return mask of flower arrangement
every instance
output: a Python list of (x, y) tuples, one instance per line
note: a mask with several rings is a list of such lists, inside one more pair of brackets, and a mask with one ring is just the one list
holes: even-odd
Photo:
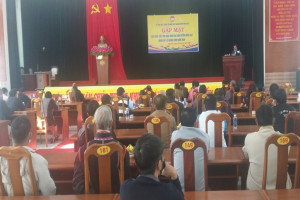
[(90, 52), (91, 55), (96, 56), (101, 56), (112, 55), (112, 57), (114, 53), (113, 52), (113, 48), (110, 46), (103, 47), (93, 46)]

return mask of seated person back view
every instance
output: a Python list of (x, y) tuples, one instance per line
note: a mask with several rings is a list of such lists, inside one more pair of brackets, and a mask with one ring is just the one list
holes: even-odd
[[(133, 104), (130, 98), (126, 95), (125, 90), (123, 87), (119, 87), (117, 90), (117, 96), (118, 96), (122, 97), (124, 101), (124, 102), (125, 111), (127, 107), (129, 110), (133, 109)], [(119, 106), (119, 114), (122, 115), (123, 113), (122, 102), (121, 100), (118, 102)]]
[[(173, 89), (167, 89), (166, 94), (167, 99), (167, 103), (174, 103), (178, 105), (179, 109), (179, 117), (181, 113), (181, 111), (182, 111), (184, 107), (183, 104), (177, 101), (175, 101), (175, 90)], [(172, 115), (174, 116), (176, 123), (177, 121), (177, 112), (174, 108)]]
[[(79, 194), (83, 194), (85, 191), (84, 163), (84, 153), (87, 147), (91, 145), (96, 143), (101, 144), (112, 142), (118, 142), (114, 137), (113, 133), (111, 131), (112, 126), (113, 122), (111, 109), (108, 106), (104, 105), (97, 109), (94, 115), (94, 119), (97, 129), (96, 137), (91, 141), (87, 144), (83, 145), (78, 151), (75, 161), (74, 165), (73, 184), (73, 189), (75, 193)], [(111, 160), (112, 166), (111, 171), (111, 175), (112, 193), (119, 193), (120, 187), (118, 159), (118, 154), (116, 153), (112, 155)], [(96, 193), (99, 193), (99, 188), (98, 161), (96, 157), (92, 157), (89, 161), (90, 169), (90, 177), (92, 190)], [(124, 174), (125, 180), (129, 178), (129, 155), (124, 145)]]
[[(202, 111), (202, 98), (198, 99), (198, 100), (197, 102), (196, 96), (195, 94), (193, 97), (193, 102), (192, 106), (196, 111), (197, 107), (197, 103), (198, 103), (198, 113), (200, 114)], [(207, 89), (205, 85), (200, 85), (199, 88), (199, 93), (204, 94), (208, 93), (207, 92)]]
[[(94, 116), (95, 113), (99, 106), (99, 103), (95, 100), (93, 100), (89, 102), (87, 106), (87, 115), (90, 116)], [(83, 146), (85, 143), (85, 128), (84, 126), (79, 130), (78, 135), (77, 146), (78, 148)], [(88, 131), (88, 137), (89, 141), (93, 139), (94, 137), (94, 127), (90, 124), (87, 125)]]
[(25, 93), (24, 95), (25, 90), (24, 88), (20, 88), (19, 91), (18, 97), (23, 104), (23, 106), (24, 104), (26, 108), (30, 108), (31, 106), (31, 100)]
[(12, 89), (9, 93), (9, 97), (7, 103), (8, 107), (12, 109), (14, 111), (21, 111), (25, 110), (25, 106), (22, 102), (18, 97), (18, 93), (17, 89)]
[[(275, 131), (279, 131), (280, 133), (284, 133), (285, 121), (285, 119), (289, 112), (294, 111), (295, 111), (295, 108), (293, 106), (289, 105), (286, 103), (287, 99), (287, 97), (286, 93), (284, 89), (281, 88), (276, 90), (275, 94), (273, 94), (273, 98), (276, 100), (276, 104), (273, 108), (274, 115), (275, 121), (274, 119), (274, 124), (273, 126)], [(294, 132), (294, 124), (293, 120), (289, 120), (288, 122), (288, 126), (287, 133), (291, 133)]]
[(80, 90), (78, 88), (76, 83), (73, 83), (72, 86), (72, 88), (74, 92), (74, 94), (72, 94), (73, 101), (75, 100), (75, 96), (77, 101), (77, 102), (81, 102), (84, 101), (84, 97)]
[[(166, 109), (166, 96), (160, 94), (155, 97), (155, 101), (154, 103), (156, 107), (156, 111), (155, 111), (149, 116), (158, 117), (163, 116), (167, 118), (169, 120), (170, 124), (170, 133), (172, 134), (173, 131), (176, 130), (176, 123), (175, 119)], [(169, 142), (168, 139), (167, 127), (166, 123), (163, 123), (162, 126), (162, 133), (161, 137), (165, 147), (168, 147)], [(147, 125), (147, 129), (149, 133), (154, 133), (153, 127), (149, 122)]]
[[(27, 150), (31, 154), (33, 170), (34, 170), (35, 178), (39, 194), (44, 195), (56, 195), (56, 188), (55, 184), (50, 175), (48, 167), (48, 163), (42, 156), (38, 154), (32, 149), (27, 146), (29, 142), (30, 136), (30, 131), (31, 127), (29, 119), (25, 116), (19, 116), (12, 121), (11, 127), (11, 131), (13, 143), (13, 146), (21, 146)], [(25, 196), (32, 195), (32, 191), (30, 183), (30, 179), (28, 169), (28, 165), (26, 159), (22, 158), (20, 161), (21, 174)], [(8, 173), (9, 173), (7, 162), (4, 158), (0, 157), (0, 166), (2, 177), (2, 182), (4, 186), (5, 191), (9, 196), (13, 195), (12, 187)]]
[[(243, 150), (245, 157), (249, 159), (250, 166), (249, 167), (247, 179), (247, 189), (254, 190), (258, 190), (262, 189), (262, 183), (264, 163), (264, 150), (266, 141), (268, 137), (274, 134), (280, 134), (279, 132), (275, 132), (273, 128), (273, 115), (272, 108), (268, 105), (262, 103), (256, 112), (256, 117), (257, 123), (260, 127), (259, 131), (247, 134), (244, 145)], [(277, 149), (274, 145), (270, 145), (268, 152), (268, 167), (267, 174), (266, 189), (276, 189), (276, 182), (277, 160)], [(289, 175), (287, 175), (287, 179), (286, 188), (290, 189), (292, 185)]]
[(7, 106), (6, 102), (3, 99), (2, 89), (1, 91), (0, 89), (0, 120), (10, 120), (11, 117), (10, 116), (13, 112), (13, 110)]
[[(220, 113), (220, 112), (216, 110), (216, 97), (212, 94), (208, 94), (205, 99), (204, 102), (206, 110), (207, 111), (203, 111), (198, 117), (199, 117), (199, 127), (202, 131), (206, 132), (206, 119), (209, 114), (216, 113)], [(210, 147), (215, 147), (215, 133), (214, 122), (210, 121), (208, 121), (208, 133), (207, 133), (210, 139)], [(225, 124), (223, 120), (222, 127), (222, 147), (227, 147), (226, 142), (224, 136), (224, 130)]]
[[(189, 107), (182, 111), (180, 120), (181, 124), (181, 128), (173, 132), (171, 139), (171, 146), (178, 138), (187, 139), (198, 138), (202, 140), (206, 145), (208, 152), (209, 148), (209, 136), (205, 132), (198, 128), (198, 123), (196, 111), (193, 108)], [(204, 158), (203, 151), (200, 147), (195, 152), (195, 191), (201, 191), (205, 190), (204, 169), (203, 165), (204, 163)], [(184, 189), (184, 179), (183, 152), (179, 149), (174, 149), (174, 167), (178, 174), (182, 189)]]
[[(161, 140), (155, 135), (146, 133), (139, 138), (134, 149), (134, 156), (136, 165), (138, 170), (140, 174), (136, 179), (129, 179), (123, 182), (120, 192), (120, 199), (123, 200), (168, 200), (166, 199), (175, 200), (184, 199), (184, 197), (176, 171), (174, 167), (164, 161), (163, 155), (163, 144)], [(171, 179), (169, 182), (163, 182), (159, 181), (158, 176), (163, 175)]]

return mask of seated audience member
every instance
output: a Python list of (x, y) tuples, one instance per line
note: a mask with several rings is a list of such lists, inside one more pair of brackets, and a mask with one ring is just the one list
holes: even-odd
[[(196, 138), (200, 139), (206, 144), (207, 150), (206, 154), (209, 149), (209, 136), (205, 132), (198, 128), (198, 123), (196, 111), (193, 108), (189, 107), (182, 111), (180, 120), (181, 122), (181, 128), (173, 132), (171, 139), (171, 145), (179, 138), (185, 139), (189, 139)], [(204, 158), (203, 149), (199, 148), (195, 150), (195, 191), (201, 191), (205, 190), (204, 169), (203, 165), (204, 163)], [(174, 167), (178, 174), (182, 189), (184, 189), (184, 171), (183, 162), (184, 164), (183, 156), (183, 152), (179, 149), (174, 149)]]
[[(244, 145), (243, 150), (245, 157), (249, 159), (250, 166), (249, 167), (247, 179), (247, 189), (254, 190), (262, 190), (262, 183), (264, 163), (264, 158), (265, 144), (268, 137), (274, 134), (281, 134), (273, 129), (273, 115), (272, 108), (268, 105), (262, 103), (256, 112), (256, 118), (257, 122), (260, 127), (259, 131), (247, 134)], [(267, 176), (266, 189), (276, 189), (276, 182), (277, 160), (277, 149), (274, 145), (270, 145), (268, 152), (268, 172)], [(286, 188), (290, 189), (292, 185), (289, 175), (287, 173), (287, 179)]]
[(189, 94), (188, 90), (185, 86), (185, 82), (184, 81), (180, 81), (179, 86), (180, 84), (180, 90), (182, 90), (182, 96), (180, 97), (182, 102), (183, 101), (184, 101), (185, 98), (187, 101)]
[(162, 89), (163, 90), (161, 90), (157, 93), (165, 96), (166, 96), (166, 91)]
[[(94, 117), (95, 122), (97, 129), (96, 137), (93, 140), (79, 148), (75, 161), (74, 166), (73, 185), (73, 189), (76, 194), (83, 194), (85, 191), (84, 162), (84, 153), (88, 146), (95, 144), (102, 144), (111, 142), (115, 142), (120, 143), (114, 139), (114, 136), (111, 130), (113, 122), (111, 109), (107, 106), (103, 105), (96, 110)], [(119, 171), (118, 160), (118, 154), (114, 153), (111, 157), (111, 179), (112, 193), (119, 193), (120, 189)], [(90, 182), (91, 188), (95, 193), (99, 193), (99, 184), (98, 163), (98, 159), (92, 156), (89, 160), (90, 179), (91, 183)], [(127, 151), (126, 152), (126, 147), (121, 144), (124, 148), (124, 169), (125, 179), (129, 179), (129, 155)]]
[(188, 103), (189, 101), (192, 105), (193, 101), (193, 98), (196, 93), (197, 95), (197, 93), (199, 90), (199, 82), (197, 81), (193, 81), (192, 83), (192, 87), (189, 93), (188, 99)]
[[(131, 100), (125, 93), (125, 91), (123, 87), (119, 87), (117, 90), (117, 96), (118, 96), (122, 97), (124, 101), (124, 102), (125, 111), (127, 107), (129, 110), (133, 109), (133, 104)], [(123, 114), (122, 101), (120, 100), (118, 104), (119, 104), (119, 114), (121, 115)]]
[[(52, 99), (52, 95), (50, 91), (47, 91), (45, 94), (44, 98), (43, 99), (44, 109), (45, 113), (44, 113), (47, 118), (47, 122), (49, 126), (56, 125), (55, 120), (53, 115), (53, 111), (58, 109), (56, 104), (54, 100)], [(41, 114), (43, 116), (44, 116), (42, 112)]]
[(230, 89), (226, 92), (225, 96), (226, 102), (230, 103), (231, 105), (233, 101), (233, 94), (235, 90), (236, 85), (236, 81), (235, 80), (231, 80), (233, 81), (230, 81)]
[(2, 87), (3, 99), (6, 103), (9, 97), (8, 94), (8, 92), (7, 88), (4, 87), (3, 89)]
[[(276, 100), (276, 104), (273, 108), (274, 115), (275, 119), (274, 124), (273, 126), (275, 131), (279, 131), (280, 133), (284, 133), (285, 119), (285, 118), (289, 112), (294, 111), (295, 111), (294, 107), (291, 106), (286, 103), (287, 99), (287, 96), (285, 90), (280, 88), (279, 90), (278, 88), (274, 95), (274, 99)], [(294, 132), (294, 125), (293, 120), (289, 120), (288, 125), (288, 133)]]
[(20, 88), (19, 90), (19, 94), (18, 97), (23, 104), (24, 104), (26, 108), (31, 108), (31, 99), (25, 94), (24, 93), (25, 89), (24, 91), (24, 88)]
[[(206, 132), (206, 124), (205, 122), (208, 115), (214, 113), (220, 113), (220, 112), (216, 110), (216, 97), (212, 94), (208, 94), (205, 99), (204, 102), (206, 110), (207, 111), (203, 111), (199, 116), (199, 127), (202, 131)], [(215, 137), (214, 122), (210, 121), (208, 121), (208, 135), (210, 139), (210, 147), (215, 147)], [(222, 147), (227, 147), (226, 142), (224, 136), (224, 128), (225, 126), (223, 121), (222, 126)]]
[[(196, 94), (193, 98), (194, 98), (192, 107), (196, 110), (197, 108), (197, 102), (198, 104), (198, 113), (201, 113), (202, 111), (202, 98), (199, 98), (198, 103), (196, 99)], [(207, 89), (205, 85), (200, 85), (199, 89), (199, 93), (204, 94), (208, 93), (207, 92)]]
[(3, 99), (2, 89), (1, 91), (0, 89), (0, 120), (10, 120), (11, 118), (10, 116), (13, 112), (13, 110), (7, 106), (6, 102)]
[(257, 88), (255, 84), (254, 83), (250, 84), (250, 85), (247, 91), (245, 98), (244, 97), (243, 101), (244, 107), (245, 105), (248, 109), (249, 108), (250, 102), (250, 97), (252, 92), (257, 92)]
[(25, 110), (25, 106), (18, 97), (18, 93), (19, 93), (16, 89), (12, 89), (9, 93), (9, 97), (7, 103), (8, 107), (12, 109), (14, 111), (21, 111)]
[[(89, 102), (87, 106), (87, 115), (90, 116), (94, 116), (95, 113), (99, 106), (99, 103), (95, 100), (93, 100)], [(82, 147), (85, 143), (85, 128), (83, 125), (82, 128), (79, 130), (78, 135), (77, 146), (78, 148)], [(89, 123), (87, 127), (88, 131), (88, 138), (90, 142), (94, 137), (94, 127), (90, 124)]]
[(273, 82), (270, 86), (269, 90), (270, 92), (270, 98), (273, 98), (273, 100), (276, 92), (279, 88), (278, 84), (274, 83)]
[[(149, 96), (149, 98), (152, 98), (151, 96), (152, 96), (150, 92), (150, 95), (147, 95), (148, 94), (144, 91), (146, 90), (140, 90), (139, 97), (139, 102), (138, 100), (139, 104), (143, 104), (143, 101), (142, 96), (147, 96), (145, 95)], [(146, 103), (147, 101), (147, 104), (143, 106), (147, 107), (150, 107), (149, 103), (152, 103), (150, 101), (152, 100), (149, 99), (149, 102), (147, 99)]]
[[(167, 118), (169, 120), (170, 124), (170, 133), (172, 134), (173, 131), (176, 130), (176, 122), (174, 117), (166, 111), (166, 96), (160, 94), (156, 96), (155, 101), (154, 103), (156, 107), (156, 111), (155, 111), (149, 116), (158, 117), (163, 116)], [(162, 136), (161, 134), (162, 141), (163, 141), (166, 148), (170, 146), (167, 145), (169, 144), (167, 130), (167, 126), (164, 122), (162, 125), (161, 131), (162, 129)], [(154, 133), (153, 127), (154, 126), (149, 123), (147, 125), (147, 129), (149, 133)]]
[[(184, 108), (182, 103), (181, 103), (177, 101), (175, 101), (175, 90), (173, 89), (169, 89), (166, 91), (167, 103), (174, 103), (178, 105), (179, 109), (179, 117), (181, 113), (181, 112), (183, 109)], [(177, 121), (177, 111), (174, 109), (172, 114), (175, 119), (176, 123)]]
[[(224, 90), (222, 88), (218, 88), (216, 89), (215, 90), (214, 94), (215, 96), (217, 101), (225, 101), (224, 94)], [(233, 117), (233, 113), (231, 109), (231, 104), (230, 104), (226, 102), (228, 106), (228, 113), (227, 113), (232, 119)], [(226, 112), (226, 108), (224, 106), (221, 111), (222, 112)]]
[[(55, 184), (50, 175), (48, 168), (48, 164), (47, 160), (42, 157), (41, 155), (37, 154), (34, 150), (27, 146), (29, 142), (30, 138), (30, 133), (31, 125), (29, 119), (25, 116), (19, 116), (12, 121), (11, 128), (11, 133), (13, 142), (13, 146), (18, 147), (16, 146), (21, 146), (29, 152), (31, 156), (33, 169), (36, 181), (37, 188), (40, 195), (56, 195), (56, 188)], [(28, 170), (27, 160), (23, 157), (20, 161), (21, 178), (23, 185), (25, 195), (28, 196), (33, 195), (31, 187), (30, 178)], [(5, 190), (9, 197), (13, 195), (13, 190), (11, 182), (9, 175), (8, 163), (4, 158), (0, 157), (0, 163), (1, 167), (0, 167), (2, 175), (2, 181)]]
[(110, 104), (111, 106), (111, 98), (108, 94), (104, 94), (101, 98), (101, 103), (102, 101), (101, 105), (106, 105)]
[[(120, 194), (120, 199), (124, 200), (184, 200), (184, 195), (181, 188), (177, 173), (174, 167), (168, 163), (164, 161), (163, 154), (163, 144), (161, 140), (156, 136), (151, 134), (146, 133), (139, 138), (134, 149), (134, 156), (136, 165), (138, 170), (140, 174), (136, 179), (129, 179), (124, 182), (121, 187)], [(167, 182), (161, 182), (158, 178), (160, 174), (171, 179)]]
[(176, 99), (178, 97), (179, 98), (178, 101), (181, 101), (180, 97), (182, 96), (182, 89), (181, 91), (179, 83), (176, 83), (174, 84), (175, 94)]
[(77, 102), (81, 102), (84, 101), (84, 97), (80, 90), (78, 88), (76, 83), (73, 83), (72, 88), (75, 94), (72, 94), (73, 101), (75, 99), (75, 95), (76, 97)]
[(147, 95), (149, 95), (150, 92), (150, 98), (152, 98), (156, 95), (155, 94), (152, 89), (150, 85), (147, 85), (145, 89), (144, 90)]
[(224, 95), (226, 92), (226, 87), (224, 86), (228, 85), (228, 80), (225, 80), (225, 78), (222, 82), (222, 88), (224, 91)]

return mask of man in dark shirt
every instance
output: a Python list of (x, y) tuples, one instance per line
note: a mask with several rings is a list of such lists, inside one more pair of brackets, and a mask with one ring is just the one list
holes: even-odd
[(1, 91), (0, 89), (0, 120), (10, 120), (10, 116), (13, 112), (13, 110), (8, 107), (6, 103), (3, 99), (2, 89)]
[[(120, 192), (120, 199), (123, 200), (164, 200), (168, 199), (177, 200), (183, 200), (184, 198), (180, 182), (178, 178), (177, 172), (174, 167), (164, 161), (163, 154), (163, 144), (161, 140), (156, 136), (152, 134), (147, 133), (139, 138), (134, 149), (134, 154), (135, 162), (140, 174), (136, 179), (131, 179), (127, 180), (122, 184)], [(160, 174), (165, 176), (169, 178), (169, 182), (162, 182), (157, 178)]]
[(31, 99), (25, 94), (24, 93), (25, 89), (24, 91), (24, 88), (20, 88), (19, 90), (19, 94), (18, 97), (23, 104), (23, 106), (24, 104), (26, 108), (31, 108)]
[[(285, 90), (280, 88), (275, 93), (273, 97), (276, 101), (276, 105), (273, 108), (274, 115), (275, 119), (274, 124), (274, 130), (279, 132), (284, 133), (285, 119), (285, 118), (290, 111), (295, 111), (295, 109), (291, 106), (286, 103), (287, 99), (286, 93)], [(294, 132), (294, 124), (292, 120), (289, 120), (288, 125), (288, 133)]]
[[(83, 194), (85, 190), (84, 163), (84, 153), (88, 146), (96, 143), (100, 144), (112, 142), (119, 142), (114, 139), (113, 133), (110, 131), (113, 123), (112, 120), (112, 114), (111, 110), (108, 106), (104, 105), (96, 110), (94, 117), (94, 119), (97, 129), (96, 137), (86, 145), (86, 144), (79, 149), (75, 161), (74, 165), (73, 184), (73, 189), (75, 193), (79, 194)], [(114, 153), (111, 157), (111, 179), (112, 193), (119, 193), (120, 189), (119, 173), (118, 158), (118, 154)], [(91, 188), (95, 193), (99, 193), (99, 187), (98, 160), (94, 157), (89, 158), (90, 172), (90, 182)], [(125, 146), (121, 145), (124, 149), (124, 173), (125, 181), (129, 176), (129, 155), (127, 151)]]
[[(175, 101), (175, 90), (173, 89), (169, 89), (166, 91), (167, 103), (174, 103), (178, 105), (179, 109), (179, 116), (181, 115), (181, 111), (182, 111), (184, 107), (183, 108), (183, 104), (177, 101)], [(174, 109), (172, 114), (175, 119), (176, 123), (177, 121), (177, 111)]]
[(185, 98), (187, 101), (189, 94), (188, 90), (185, 86), (185, 82), (184, 81), (180, 81), (179, 86), (180, 84), (180, 88), (182, 91), (181, 101), (184, 101)]
[(14, 111), (21, 111), (25, 110), (25, 106), (22, 102), (18, 97), (18, 93), (17, 89), (12, 89), (9, 93), (9, 97), (7, 103), (8, 107), (12, 109)]

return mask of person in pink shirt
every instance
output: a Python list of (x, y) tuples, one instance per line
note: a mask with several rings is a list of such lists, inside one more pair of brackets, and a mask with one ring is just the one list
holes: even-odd
[(188, 101), (192, 106), (193, 103), (193, 96), (197, 93), (199, 86), (199, 82), (194, 80), (192, 83), (192, 87), (189, 92)]

